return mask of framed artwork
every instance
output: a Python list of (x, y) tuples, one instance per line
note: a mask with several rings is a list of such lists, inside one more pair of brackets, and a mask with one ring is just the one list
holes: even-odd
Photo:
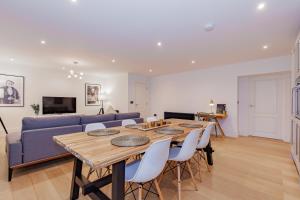
[(217, 104), (217, 109), (216, 113), (219, 114), (224, 114), (226, 111), (226, 104)]
[(24, 107), (24, 76), (18, 76), (12, 75), (0, 74), (0, 107)]
[(86, 106), (100, 106), (101, 104), (100, 98), (101, 90), (101, 85), (99, 84), (94, 84), (86, 83), (85, 86), (85, 102)]

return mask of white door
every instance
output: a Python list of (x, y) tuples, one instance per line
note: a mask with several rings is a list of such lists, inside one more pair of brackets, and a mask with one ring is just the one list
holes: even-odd
[(281, 139), (281, 125), (282, 109), (281, 109), (283, 105), (282, 96), (283, 95), (282, 88), (280, 84), (281, 81), (279, 77), (274, 75), (268, 75), (270, 76), (256, 77), (250, 78), (250, 94), (249, 115), (250, 135), (277, 139)]
[(142, 117), (146, 117), (148, 113), (148, 104), (147, 100), (148, 98), (148, 94), (146, 86), (144, 83), (137, 83), (139, 82), (135, 83), (135, 103), (134, 101), (135, 110), (136, 112), (140, 112)]

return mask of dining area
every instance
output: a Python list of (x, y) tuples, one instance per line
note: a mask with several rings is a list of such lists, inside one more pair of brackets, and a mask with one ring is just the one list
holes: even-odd
[[(192, 190), (197, 191), (200, 186), (197, 180), (202, 181), (201, 170), (205, 169), (209, 173), (212, 167), (206, 158), (211, 156), (212, 151), (207, 151), (207, 147), (210, 146), (210, 138), (211, 130), (216, 126), (214, 122), (184, 120), (185, 119), (173, 119), (161, 120), (148, 118), (145, 123), (137, 123), (133, 120), (129, 119), (122, 120), (122, 126), (110, 128), (106, 128), (103, 124), (99, 123), (90, 124), (86, 126), (84, 132), (57, 136), (52, 137), (55, 143), (56, 143), (74, 156), (74, 160), (70, 192), (70, 199), (78, 199), (81, 191), (83, 196), (88, 196), (92, 199), (102, 199), (123, 200), (130, 196), (130, 198), (139, 200), (146, 199), (150, 194), (154, 195), (156, 199), (164, 200), (171, 199), (168, 194), (162, 192), (161, 188), (161, 184), (171, 179), (176, 182), (176, 186), (171, 184), (169, 189), (175, 192), (178, 200), (185, 199), (182, 193), (182, 188), (188, 186)], [(84, 173), (83, 166), (89, 167), (88, 173)], [(109, 192), (101, 190), (109, 185), (110, 189)], [(183, 175), (188, 175), (190, 179), (185, 180)]]

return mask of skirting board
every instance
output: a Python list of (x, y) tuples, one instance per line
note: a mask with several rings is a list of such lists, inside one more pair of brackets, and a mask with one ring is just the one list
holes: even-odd
[[(297, 156), (294, 152), (293, 148), (291, 148), (291, 155), (295, 165), (296, 169), (298, 173), (299, 176), (300, 174), (300, 164), (296, 156)], [(300, 179), (299, 182), (300, 184)]]

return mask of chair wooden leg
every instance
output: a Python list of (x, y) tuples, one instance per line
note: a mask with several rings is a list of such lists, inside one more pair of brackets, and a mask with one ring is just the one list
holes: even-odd
[(101, 178), (102, 176), (102, 168), (101, 168), (97, 170), (95, 170), (98, 178)]
[(211, 172), (210, 168), (208, 164), (207, 157), (206, 159), (205, 153), (203, 149), (201, 149), (202, 155), (205, 161), (208, 171), (209, 172)]
[(142, 197), (143, 189), (142, 185), (139, 184), (138, 187), (138, 200), (142, 200)]
[(93, 170), (94, 169), (90, 168), (86, 178), (87, 178), (88, 181), (90, 177), (93, 172)]
[(197, 151), (198, 158), (198, 162), (199, 174), (200, 182), (202, 182), (201, 169), (201, 156), (199, 151)]
[(185, 162), (187, 163), (189, 173), (190, 173), (192, 180), (194, 186), (196, 191), (198, 191), (197, 185), (192, 171), (189, 161)]
[(178, 200), (181, 200), (181, 173), (180, 164), (178, 161), (177, 166), (177, 174), (178, 178), (177, 176), (178, 182)]
[(154, 182), (155, 185), (158, 193), (159, 194), (159, 198), (160, 200), (164, 200), (160, 187), (158, 183), (157, 179), (155, 179)]

